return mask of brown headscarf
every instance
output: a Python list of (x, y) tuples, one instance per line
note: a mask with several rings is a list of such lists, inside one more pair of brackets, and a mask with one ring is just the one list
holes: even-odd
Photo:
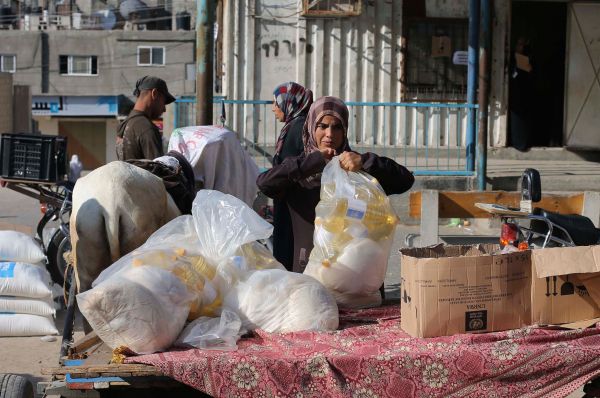
[(306, 121), (303, 128), (303, 134), (304, 152), (308, 154), (319, 150), (315, 137), (316, 127), (317, 123), (325, 116), (330, 115), (338, 119), (342, 124), (344, 131), (344, 138), (340, 147), (336, 149), (336, 156), (345, 151), (351, 151), (347, 137), (349, 112), (345, 103), (339, 98), (331, 96), (324, 96), (316, 100), (310, 108)]

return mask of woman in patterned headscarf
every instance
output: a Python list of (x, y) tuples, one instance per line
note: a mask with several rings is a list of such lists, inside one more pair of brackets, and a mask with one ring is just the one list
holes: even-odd
[(299, 155), (303, 151), (302, 134), (302, 129), (306, 119), (309, 109), (313, 102), (313, 95), (311, 90), (305, 88), (299, 84), (294, 82), (288, 82), (277, 86), (274, 91), (273, 112), (277, 120), (284, 123), (277, 140), (274, 164), (280, 164), (286, 157)]
[(259, 175), (257, 179), (258, 187), (263, 193), (272, 198), (286, 201), (289, 209), (292, 223), (294, 240), (294, 251), (293, 272), (303, 272), (313, 245), (315, 210), (320, 198), (321, 174), (327, 162), (334, 156), (339, 156), (341, 167), (348, 171), (363, 170), (377, 179), (387, 195), (402, 193), (409, 190), (415, 180), (411, 172), (391, 159), (378, 156), (372, 153), (357, 154), (350, 149), (347, 135), (348, 127), (348, 108), (340, 98), (326, 96), (318, 99), (311, 107), (303, 129), (304, 152), (298, 156), (285, 158), (282, 163)]
[[(281, 164), (285, 158), (300, 155), (303, 151), (302, 129), (310, 107), (313, 101), (312, 91), (294, 82), (289, 82), (278, 85), (274, 91), (273, 112), (278, 121), (284, 123), (277, 140), (276, 149), (273, 161), (274, 166)], [(273, 238), (273, 253), (275, 258), (285, 266), (287, 270), (292, 270), (293, 258), (293, 237), (292, 224), (287, 204), (284, 199), (275, 199), (273, 209), (273, 223), (274, 227)]]

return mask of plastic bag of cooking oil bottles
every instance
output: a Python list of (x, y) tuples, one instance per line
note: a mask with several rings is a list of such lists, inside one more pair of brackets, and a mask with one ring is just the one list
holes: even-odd
[(83, 314), (97, 333), (111, 348), (124, 347), (138, 353), (154, 352), (166, 349), (174, 342), (187, 320), (191, 321), (201, 317), (215, 317), (220, 315), (224, 297), (246, 271), (267, 268), (284, 268), (266, 251), (255, 243), (255, 239), (264, 239), (272, 234), (272, 226), (263, 220), (246, 205), (232, 196), (201, 191), (193, 205), (193, 215), (181, 216), (173, 220), (152, 234), (144, 244), (120, 259), (101, 273), (95, 281), (91, 290), (78, 295), (78, 301)]
[(167, 349), (175, 340), (188, 319), (193, 319), (206, 313), (206, 309), (218, 299), (217, 290), (209, 279), (211, 267), (198, 250), (198, 240), (192, 216), (187, 215), (176, 218), (151, 235), (144, 245), (126, 255), (102, 272), (94, 282), (91, 289), (77, 296), (79, 308), (99, 337), (111, 348), (124, 347), (137, 353), (149, 353)]
[(351, 307), (365, 307), (376, 306), (381, 303), (380, 287), (383, 283), (387, 269), (387, 263), (393, 237), (398, 220), (388, 198), (376, 179), (364, 172), (346, 172), (340, 166), (338, 158), (334, 157), (326, 166), (322, 175), (320, 201), (316, 208), (314, 246), (304, 273), (317, 279), (332, 292), (340, 306)]
[[(296, 279), (305, 278), (313, 285), (329, 294), (323, 286), (311, 278), (296, 274), (282, 280), (277, 287), (252, 284), (252, 274), (260, 272), (263, 280), (272, 272), (286, 272), (266, 248), (256, 241), (270, 237), (273, 227), (239, 199), (216, 191), (201, 190), (193, 203), (192, 215), (180, 216), (156, 231), (142, 246), (123, 257), (101, 273), (93, 283), (92, 289), (77, 296), (81, 311), (100, 338), (112, 348), (124, 347), (136, 353), (148, 353), (167, 349), (174, 342), (187, 320), (192, 321), (201, 317), (219, 317), (227, 297), (240, 297), (239, 286), (243, 286), (243, 293), (254, 301), (252, 308), (245, 307), (239, 300), (228, 300), (235, 305), (231, 310), (238, 314), (244, 326), (261, 327), (276, 318), (283, 327), (303, 327), (308, 323), (289, 322), (291, 290), (301, 287)], [(314, 304), (305, 308), (323, 308), (317, 298), (324, 295), (312, 294), (305, 299)], [(337, 323), (337, 307), (332, 297), (334, 310), (324, 312)], [(306, 310), (292, 320), (310, 317), (315, 311)], [(247, 319), (256, 319), (255, 313), (265, 315), (254, 323), (249, 323)], [(316, 322), (330, 327), (334, 322)]]

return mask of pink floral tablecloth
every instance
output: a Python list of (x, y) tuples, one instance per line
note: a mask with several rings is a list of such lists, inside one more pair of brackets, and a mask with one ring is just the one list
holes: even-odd
[(153, 365), (171, 377), (215, 397), (362, 397), (366, 398), (379, 397), (564, 397), (600, 373), (600, 326), (574, 331), (531, 327), (504, 332), (481, 334), (468, 334), (434, 338), (412, 338), (401, 329), (399, 305), (340, 313), (341, 330), (333, 332), (305, 332), (278, 334), (256, 331), (253, 337), (241, 339), (238, 343), (239, 350), (231, 352), (205, 351), (195, 349), (132, 357), (127, 361)]

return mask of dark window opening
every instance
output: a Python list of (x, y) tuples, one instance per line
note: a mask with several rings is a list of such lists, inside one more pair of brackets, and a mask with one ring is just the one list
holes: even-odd
[(468, 48), (468, 19), (411, 18), (404, 20), (404, 34), (406, 38), (406, 47), (404, 73), (404, 87), (403, 96), (404, 100), (433, 101), (466, 101), (467, 77), (466, 52)]
[(60, 74), (68, 74), (68, 56), (66, 55), (60, 55), (59, 58), (60, 70)]

